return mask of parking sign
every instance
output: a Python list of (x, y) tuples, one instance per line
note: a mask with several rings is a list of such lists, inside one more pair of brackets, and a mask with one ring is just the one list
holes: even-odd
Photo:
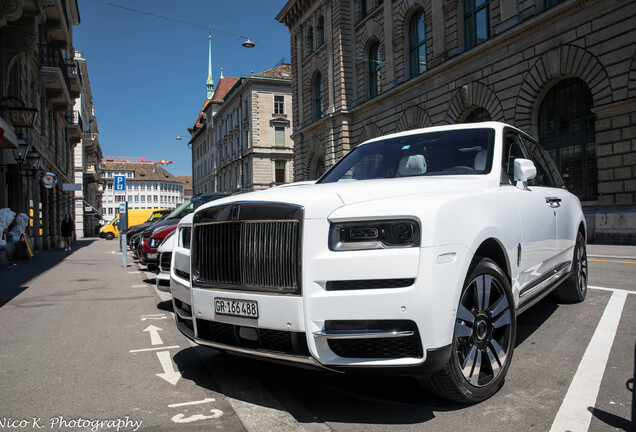
[(114, 191), (125, 191), (126, 189), (126, 177), (122, 175), (117, 175), (113, 177), (114, 181)]

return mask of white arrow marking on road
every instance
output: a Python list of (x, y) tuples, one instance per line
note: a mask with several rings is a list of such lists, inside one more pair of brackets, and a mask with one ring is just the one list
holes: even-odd
[(159, 377), (165, 380), (175, 386), (181, 376), (180, 371), (175, 371), (173, 367), (172, 360), (168, 351), (163, 351), (159, 352), (156, 352), (164, 372), (160, 374), (155, 374)]
[(158, 332), (162, 329), (153, 325), (151, 325), (142, 331), (145, 332), (149, 332), (151, 337), (151, 345), (160, 345), (164, 344)]

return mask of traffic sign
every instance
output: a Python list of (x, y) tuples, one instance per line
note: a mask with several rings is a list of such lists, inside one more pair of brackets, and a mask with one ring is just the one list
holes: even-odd
[(117, 175), (113, 177), (114, 181), (114, 191), (125, 191), (126, 189), (126, 177), (122, 175)]

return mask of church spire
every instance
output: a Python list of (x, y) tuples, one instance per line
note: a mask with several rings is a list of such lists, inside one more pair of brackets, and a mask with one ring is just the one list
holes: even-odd
[(214, 94), (214, 85), (212, 76), (211, 55), (211, 34), (209, 34), (209, 50), (208, 69), (207, 90), (207, 99), (212, 99), (212, 98)]

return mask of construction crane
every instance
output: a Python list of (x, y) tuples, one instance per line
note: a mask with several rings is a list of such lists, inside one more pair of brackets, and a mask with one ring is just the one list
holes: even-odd
[(115, 156), (106, 156), (102, 158), (102, 162), (119, 162), (142, 163), (149, 163), (153, 164), (170, 165), (174, 163), (172, 161), (164, 160), (159, 161), (155, 160), (147, 159), (143, 157)]

